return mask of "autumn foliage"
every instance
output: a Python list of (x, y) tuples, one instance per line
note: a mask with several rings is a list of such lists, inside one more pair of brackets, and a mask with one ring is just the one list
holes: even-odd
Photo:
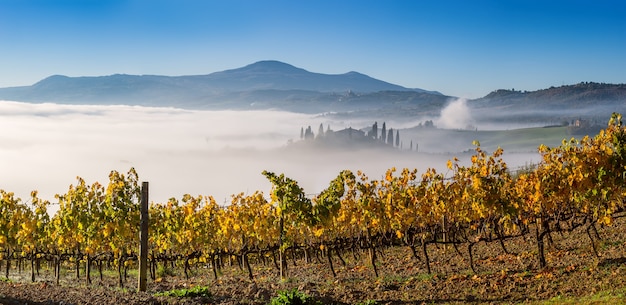
[[(626, 191), (626, 131), (620, 114), (614, 114), (605, 129), (594, 137), (566, 140), (558, 147), (538, 147), (542, 161), (523, 171), (511, 172), (502, 158), (502, 148), (488, 154), (477, 144), (469, 165), (462, 165), (456, 158), (449, 161), (446, 174), (429, 168), (419, 175), (417, 170), (390, 168), (379, 180), (370, 178), (364, 173), (344, 170), (318, 195), (309, 199), (294, 180), (269, 172), (263, 173), (273, 185), (269, 198), (259, 191), (249, 195), (241, 194), (233, 195), (231, 205), (219, 206), (212, 197), (184, 195), (181, 199), (171, 198), (167, 203), (151, 203), (149, 235), (151, 274), (155, 277), (157, 265), (181, 261), (186, 274), (192, 264), (210, 265), (216, 278), (224, 257), (237, 258), (245, 267), (249, 277), (253, 280), (253, 268), (248, 257), (253, 256), (258, 261), (272, 260), (281, 273), (288, 273), (286, 258), (302, 257), (307, 261), (319, 253), (328, 258), (329, 268), (334, 272), (332, 257), (340, 258), (347, 251), (366, 251), (376, 275), (377, 248), (402, 246), (409, 247), (415, 257), (423, 261), (426, 272), (430, 272), (428, 245), (445, 244), (461, 252), (459, 245), (467, 245), (469, 268), (474, 269), (471, 249), (480, 242), (498, 242), (506, 253), (504, 240), (524, 235), (532, 236), (536, 241), (538, 266), (546, 267), (544, 242), (549, 241), (552, 233), (584, 227), (593, 246), (598, 238), (596, 226), (609, 226), (624, 211)], [(112, 171), (106, 187), (96, 182), (90, 185), (81, 178), (62, 195), (57, 195), (60, 210), (51, 216), (46, 212), (50, 202), (40, 200), (35, 190), (26, 204), (9, 192), (0, 191), (0, 247), (8, 276), (10, 262), (19, 259), (31, 260), (44, 259), (54, 262), (56, 269), (63, 263), (96, 264), (100, 269), (104, 260), (118, 267), (121, 286), (123, 268), (135, 260), (138, 247), (139, 210), (138, 205), (140, 193), (138, 174), (132, 169), (126, 174)], [(90, 282), (90, 272), (88, 267), (87, 278)]]

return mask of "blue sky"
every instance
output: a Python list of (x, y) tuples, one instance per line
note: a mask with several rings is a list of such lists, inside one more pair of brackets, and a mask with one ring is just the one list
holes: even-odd
[(204, 74), (240, 67), (261, 60), (271, 59), (283, 61), (313, 72), (336, 74), (355, 71), (407, 87), (436, 90), (449, 95), (472, 98), (483, 96), (496, 89), (534, 90), (584, 81), (626, 83), (626, 1), (503, 1), (336, 1), (146, 0), (0, 0), (0, 87), (30, 85), (50, 75), (93, 76), (121, 73), (134, 74), (185, 75)]

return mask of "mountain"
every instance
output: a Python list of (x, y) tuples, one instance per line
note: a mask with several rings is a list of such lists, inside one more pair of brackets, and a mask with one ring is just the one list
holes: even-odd
[[(393, 117), (402, 117), (412, 120), (416, 117), (439, 117), (443, 108), (455, 98), (433, 91), (407, 88), (370, 77), (357, 72), (349, 72), (342, 74), (325, 74), (312, 72), (278, 61), (260, 61), (243, 67), (204, 75), (180, 76), (134, 75), (117, 74), (108, 76), (85, 77), (51, 76), (42, 80), (31, 86), (0, 88), (0, 100), (13, 100), (25, 102), (50, 102), (70, 104), (121, 104), (192, 109), (231, 110), (254, 110), (275, 109), (305, 113), (337, 113), (344, 116)], [(473, 119), (477, 121), (540, 123), (556, 123), (581, 117), (604, 121), (613, 112), (626, 113), (626, 84), (606, 84), (585, 82), (577, 84), (532, 91), (496, 90), (482, 98), (466, 101)]]
[(484, 120), (538, 122), (544, 122), (548, 119), (554, 123), (577, 118), (584, 118), (590, 120), (595, 120), (597, 124), (605, 124), (608, 117), (614, 112), (626, 114), (626, 84), (611, 84), (588, 82), (582, 82), (577, 84), (552, 87), (535, 91), (496, 90), (481, 98), (469, 101), (467, 105), (473, 109), (475, 119)]
[(222, 90), (233, 91), (276, 90), (300, 90), (322, 92), (343, 92), (352, 91), (362, 93), (368, 93), (380, 91), (412, 91), (425, 92), (425, 90), (417, 89), (410, 89), (372, 78), (368, 76), (354, 71), (343, 74), (335, 75), (313, 73), (279, 61), (261, 61), (238, 69), (228, 70), (198, 77), (198, 78)]
[(582, 82), (574, 85), (567, 85), (534, 91), (497, 90), (490, 93), (485, 97), (475, 100), (476, 104), (481, 104), (485, 106), (508, 105), (512, 106), (527, 105), (543, 106), (558, 107), (565, 106), (569, 107), (584, 106), (590, 106), (597, 102), (602, 103), (606, 101), (621, 101), (626, 100), (626, 84), (608, 84), (589, 82)]
[[(293, 111), (308, 111), (317, 112), (346, 110), (341, 101), (349, 94), (367, 95), (382, 91), (397, 92), (420, 95), (430, 95), (443, 96), (439, 93), (418, 89), (411, 89), (378, 80), (357, 72), (351, 72), (335, 75), (310, 72), (279, 61), (261, 61), (241, 68), (212, 73), (207, 75), (181, 76), (133, 75), (116, 74), (108, 76), (88, 77), (71, 77), (55, 75), (42, 80), (31, 86), (4, 88), (0, 88), (0, 99), (30, 102), (51, 102), (77, 104), (126, 104), (152, 106), (171, 106), (194, 109), (249, 109), (286, 108)], [(329, 107), (333, 103), (337, 107)]]

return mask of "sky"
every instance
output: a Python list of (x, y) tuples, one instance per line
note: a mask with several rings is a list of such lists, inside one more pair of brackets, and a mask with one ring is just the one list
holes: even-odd
[(357, 71), (378, 79), (407, 87), (438, 91), (448, 95), (467, 98), (481, 97), (496, 89), (534, 90), (588, 81), (626, 84), (626, 1), (537, 0), (415, 1), (344, 1), (160, 0), (0, 0), (0, 87), (31, 85), (50, 75), (95, 76), (117, 74), (198, 75), (242, 67), (260, 60), (279, 60), (313, 72), (335, 74)]

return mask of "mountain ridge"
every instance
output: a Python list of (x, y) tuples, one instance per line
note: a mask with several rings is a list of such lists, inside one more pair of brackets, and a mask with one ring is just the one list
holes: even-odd
[[(256, 110), (273, 109), (306, 113), (348, 112), (361, 115), (418, 116), (437, 116), (446, 105), (456, 98), (434, 91), (407, 88), (376, 79), (352, 70), (342, 74), (326, 74), (311, 72), (277, 60), (263, 60), (242, 67), (201, 75), (173, 76), (116, 74), (105, 76), (88, 76), (72, 77), (61, 75), (52, 75), (30, 86), (0, 88), (0, 100), (12, 100), (26, 102), (51, 102), (69, 104), (121, 104), (192, 109), (223, 110)], [(467, 100), (467, 106), (482, 118), (500, 116), (502, 111), (525, 112), (526, 119), (533, 116), (545, 116), (544, 110), (562, 112), (593, 108), (591, 112), (601, 116), (611, 111), (626, 112), (626, 84), (583, 83), (548, 88), (535, 91), (496, 90), (481, 98)]]

